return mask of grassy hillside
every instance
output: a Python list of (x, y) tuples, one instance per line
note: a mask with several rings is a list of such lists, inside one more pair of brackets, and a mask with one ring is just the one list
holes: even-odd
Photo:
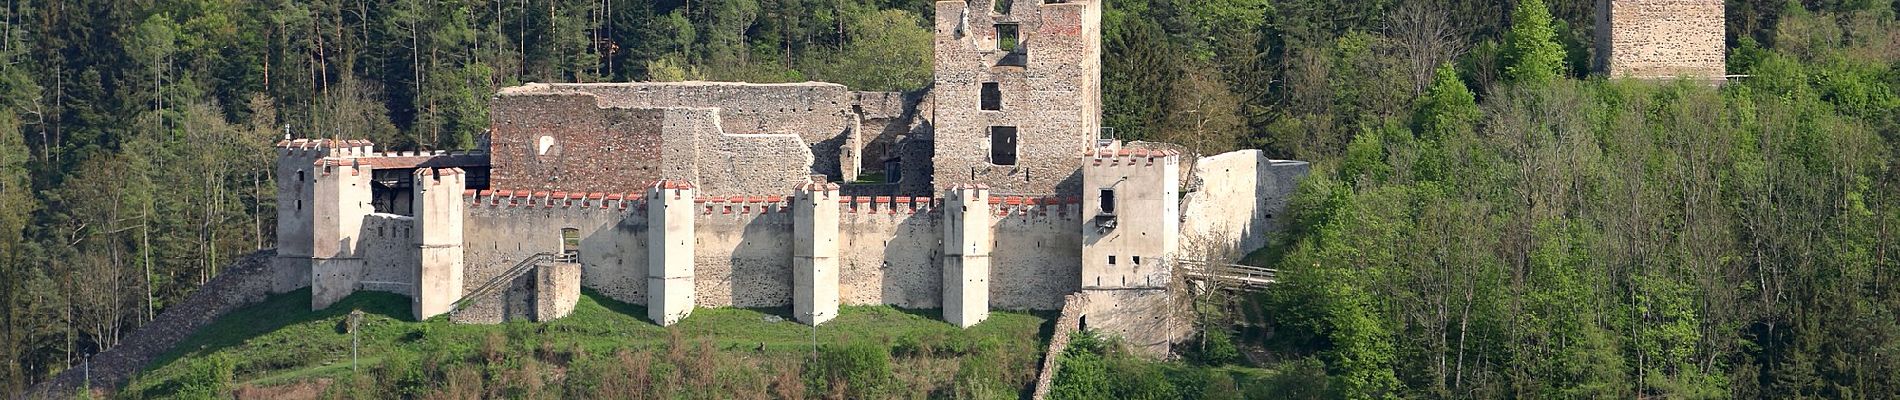
[[(151, 398), (194, 398), (291, 385), (314, 388), (326, 397), (553, 398), (744, 398), (825, 396), (921, 398), (939, 396), (1013, 398), (1028, 389), (1047, 336), (1047, 315), (996, 311), (989, 320), (966, 331), (940, 321), (936, 312), (880, 307), (845, 307), (840, 316), (815, 330), (785, 318), (786, 309), (701, 309), (675, 327), (660, 327), (645, 320), (643, 307), (614, 301), (596, 293), (585, 292), (572, 316), (547, 324), (458, 325), (441, 318), (409, 321), (408, 300), (396, 294), (360, 292), (323, 311), (308, 311), (308, 290), (278, 296), (231, 314), (185, 341), (126, 386), (120, 397)], [(364, 312), (356, 370), (352, 371), (347, 315), (358, 308)]]

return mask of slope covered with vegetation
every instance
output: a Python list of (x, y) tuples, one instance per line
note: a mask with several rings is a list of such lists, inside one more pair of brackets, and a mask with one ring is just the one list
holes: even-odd
[[(206, 398), (234, 392), (270, 398), (284, 386), (309, 388), (308, 394), (345, 398), (800, 398), (809, 397), (875, 398), (904, 397), (1016, 398), (1034, 379), (1044, 340), (1046, 315), (1000, 312), (968, 331), (941, 322), (935, 314), (885, 307), (846, 307), (838, 318), (816, 329), (781, 318), (788, 310), (702, 309), (676, 326), (663, 328), (644, 320), (645, 309), (586, 292), (572, 316), (549, 323), (514, 322), (498, 325), (461, 325), (442, 318), (408, 322), (409, 302), (404, 296), (373, 292), (357, 293), (325, 311), (308, 311), (308, 290), (280, 295), (228, 315), (185, 341), (121, 390), (120, 398)], [(358, 309), (364, 313), (352, 336), (348, 315)]]

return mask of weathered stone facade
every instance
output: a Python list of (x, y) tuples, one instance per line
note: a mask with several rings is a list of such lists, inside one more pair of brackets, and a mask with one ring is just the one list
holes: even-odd
[[(937, 1), (935, 12), (935, 74), (932, 89), (935, 152), (931, 164), (937, 192), (961, 182), (984, 183), (1000, 194), (1051, 194), (1071, 196), (1080, 191), (1079, 169), (1083, 151), (1092, 147), (1100, 132), (1100, 1), (1013, 1), (1007, 14), (997, 14), (994, 2), (1010, 0)], [(1006, 135), (1014, 136), (1013, 140), (998, 139)]]
[(1691, 78), (1718, 79), (1725, 75), (1725, 4), (1723, 0), (1597, 0), (1597, 69), (1613, 78), (1634, 78), (1665, 79), (1683, 77)]

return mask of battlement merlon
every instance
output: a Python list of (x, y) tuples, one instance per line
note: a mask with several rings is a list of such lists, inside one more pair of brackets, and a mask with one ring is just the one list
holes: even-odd
[(1085, 152), (1084, 156), (1090, 166), (1140, 166), (1177, 165), (1182, 154), (1172, 149), (1125, 148), (1117, 146), (1119, 148), (1107, 149), (1091, 149)]
[(426, 186), (439, 186), (446, 185), (465, 186), (466, 182), (466, 174), (461, 168), (417, 168), (414, 172), (414, 184), (419, 187)]
[(291, 158), (355, 157), (363, 157), (375, 155), (373, 142), (361, 139), (286, 139), (278, 142), (274, 145), (280, 157)]

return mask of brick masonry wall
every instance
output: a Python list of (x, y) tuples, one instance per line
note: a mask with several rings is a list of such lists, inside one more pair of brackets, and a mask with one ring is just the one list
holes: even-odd
[(1598, 66), (1613, 77), (1657, 78), (1688, 77), (1719, 77), (1725, 74), (1725, 13), (1723, 0), (1598, 0), (1599, 22), (1608, 26), (1598, 26), (1599, 56)]

